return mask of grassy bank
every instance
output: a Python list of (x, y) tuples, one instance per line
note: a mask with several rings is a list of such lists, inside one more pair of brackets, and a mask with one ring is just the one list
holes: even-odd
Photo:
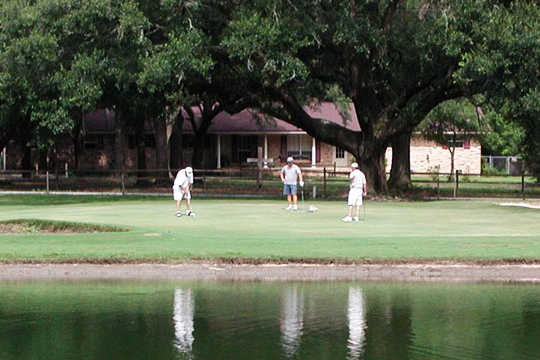
[(0, 196), (0, 221), (14, 219), (35, 219), (97, 224), (130, 229), (126, 232), (44, 234), (40, 233), (0, 234), (0, 262), (179, 262), (197, 259), (235, 261), (239, 259), (250, 262), (283, 261), (325, 262), (332, 261), (417, 261), (446, 260), (469, 261), (540, 261), (540, 211), (522, 208), (502, 207), (487, 201), (393, 202), (368, 202), (365, 222), (345, 224), (340, 221), (345, 211), (344, 202), (306, 202), (306, 207), (314, 203), (320, 210), (315, 213), (287, 213), (284, 201), (260, 200), (195, 200), (196, 218), (175, 218), (172, 200), (137, 198), (95, 198), (26, 196), (23, 201), (17, 196)]

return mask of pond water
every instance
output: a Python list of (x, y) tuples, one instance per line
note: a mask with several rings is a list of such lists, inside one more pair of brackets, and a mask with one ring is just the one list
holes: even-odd
[(530, 285), (486, 284), (304, 282), (300, 283), (272, 282), (268, 283), (222, 282), (0, 282), (0, 359), (117, 359), (366, 359), (540, 359), (540, 286)]

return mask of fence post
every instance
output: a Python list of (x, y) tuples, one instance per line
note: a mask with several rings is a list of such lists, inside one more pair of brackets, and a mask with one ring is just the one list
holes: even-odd
[(456, 198), (458, 197), (459, 183), (459, 176), (460, 170), (456, 170), (455, 173), (455, 179), (454, 194), (454, 198)]
[(123, 170), (121, 173), (121, 191), (123, 197), (125, 194), (125, 174)]
[(68, 178), (69, 177), (68, 172), (68, 164), (69, 163), (65, 162), (65, 178)]
[(334, 161), (333, 166), (333, 176), (336, 177), (336, 161)]
[(525, 200), (525, 175), (522, 171), (521, 187), (522, 199)]
[(440, 175), (438, 171), (437, 174), (437, 200), (440, 200)]
[(49, 177), (49, 172), (47, 169), (46, 174), (46, 192), (48, 195), (50, 190)]
[(323, 197), (326, 198), (327, 198), (327, 171), (326, 167), (324, 167), (323, 172)]

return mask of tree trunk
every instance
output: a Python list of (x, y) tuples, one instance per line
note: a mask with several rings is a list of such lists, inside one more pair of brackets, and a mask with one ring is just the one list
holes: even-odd
[(81, 131), (82, 121), (83, 121), (81, 117), (76, 117), (76, 119), (75, 126), (73, 130), (71, 140), (72, 138), (73, 148), (73, 162), (74, 160), (73, 169), (75, 170), (79, 170), (80, 162), (80, 154), (82, 146), (81, 145)]
[(180, 115), (175, 118), (174, 128), (170, 146), (171, 152), (170, 156), (171, 158), (171, 167), (174, 169), (180, 169), (184, 167), (183, 146), (183, 132), (184, 120), (183, 116)]
[(142, 121), (137, 121), (135, 129), (135, 143), (137, 154), (137, 170), (139, 170), (137, 173), (137, 184), (140, 185), (145, 181), (141, 178), (144, 178), (147, 174), (143, 171), (147, 169), (146, 156), (146, 147), (144, 135), (144, 120), (140, 120)]
[(156, 164), (159, 171), (159, 178), (158, 183), (168, 182), (169, 153), (167, 138), (167, 132), (166, 123), (164, 119), (157, 117), (153, 117), (154, 130), (154, 134), (156, 146)]
[(193, 150), (192, 167), (196, 169), (201, 169), (205, 167), (204, 160), (204, 156), (206, 141), (206, 133), (197, 132), (194, 137)]
[(410, 158), (410, 149), (411, 131), (398, 136), (392, 141), (392, 160), (390, 178), (388, 182), (388, 186), (390, 189), (401, 190), (405, 190), (411, 187)]
[(368, 192), (374, 191), (377, 193), (384, 193), (388, 191), (384, 161), (385, 157), (385, 149), (379, 148), (372, 148), (373, 150), (368, 152), (371, 155), (366, 155), (366, 151), (362, 157), (353, 153), (358, 161), (360, 170), (365, 174), (367, 182)]
[(451, 163), (450, 174), (448, 180), (449, 182), (453, 181), (454, 171), (454, 164), (455, 152), (455, 148), (452, 150), (450, 150), (451, 159)]
[(125, 154), (124, 125), (124, 119), (122, 118), (123, 114), (121, 110), (118, 110), (115, 114), (115, 125), (114, 156), (114, 168), (118, 171), (123, 172), (125, 168), (125, 157), (124, 152)]
[[(32, 169), (31, 158), (31, 150), (29, 146), (26, 146), (25, 142), (21, 142), (23, 143), (23, 155), (21, 164), (22, 170), (34, 170)], [(26, 178), (31, 177), (30, 173), (24, 173), (22, 178)]]

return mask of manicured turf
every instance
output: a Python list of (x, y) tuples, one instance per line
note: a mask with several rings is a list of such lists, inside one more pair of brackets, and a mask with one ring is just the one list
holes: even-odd
[(16, 197), (0, 197), (0, 220), (17, 219), (45, 219), (113, 225), (130, 228), (130, 232), (67, 234), (0, 234), (0, 261), (7, 262), (29, 261), (134, 261), (174, 262), (191, 259), (236, 258), (258, 260), (314, 259), (387, 260), (442, 259), (463, 260), (540, 259), (540, 211), (523, 208), (500, 207), (488, 201), (394, 202), (369, 202), (367, 206), (367, 221), (358, 223), (341, 223), (345, 209), (344, 202), (306, 202), (306, 207), (313, 203), (321, 209), (315, 213), (287, 213), (284, 201), (258, 200), (195, 200), (196, 218), (175, 218), (173, 201), (162, 199), (136, 199), (111, 201), (107, 198), (93, 200), (73, 198), (34, 196), (25, 198), (25, 203)]

